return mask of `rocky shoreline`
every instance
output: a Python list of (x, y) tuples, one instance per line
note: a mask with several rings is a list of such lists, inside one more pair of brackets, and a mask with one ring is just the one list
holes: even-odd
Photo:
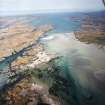
[(95, 17), (90, 16), (86, 16), (82, 21), (82, 23), (80, 29), (80, 30), (75, 32), (75, 36), (79, 41), (84, 42), (90, 44), (96, 44), (102, 48), (104, 48), (105, 50), (105, 30), (104, 29), (105, 25), (105, 21), (104, 16), (102, 17), (103, 16), (99, 17), (97, 17), (93, 16)]
[[(47, 63), (51, 61), (49, 60), (56, 59), (54, 56), (50, 56), (52, 57), (46, 55), (45, 52), (39, 52), (37, 56), (37, 57), (39, 56), (40, 57), (35, 60), (34, 59), (33, 65), (35, 65), (30, 67), (30, 64), (24, 65), (24, 66), (20, 64), (17, 66), (20, 66), (20, 68), (14, 68), (16, 69), (13, 69), (17, 71), (12, 71), (5, 73), (4, 71), (5, 75), (8, 75), (8, 77), (9, 77), (7, 82), (2, 88), (0, 91), (1, 95), (0, 93), (0, 104), (7, 105), (60, 105), (60, 102), (58, 97), (51, 95), (50, 96), (49, 89), (49, 88), (47, 84), (46, 83), (42, 83), (40, 79), (38, 79), (39, 75), (38, 77), (30, 73), (35, 72), (39, 72), (39, 71), (38, 67), (35, 66), (38, 66), (37, 62), (40, 61), (39, 64), (39, 69), (41, 64), (42, 65), (44, 63), (46, 64)], [(44, 56), (44, 61), (45, 62), (41, 61), (41, 58), (43, 58)]]
[[(40, 25), (36, 27), (31, 26), (23, 22), (17, 21), (15, 20), (11, 21), (7, 21), (8, 25), (13, 23), (15, 25), (8, 27), (2, 27), (0, 30), (0, 59), (1, 59), (0, 63), (1, 67), (0, 76), (0, 105), (74, 105), (79, 103), (78, 96), (77, 88), (76, 88), (74, 79), (70, 75), (68, 76), (69, 73), (67, 71), (67, 75), (62, 76), (63, 70), (64, 72), (67, 68), (68, 70), (68, 65), (66, 65), (65, 60), (63, 61), (62, 58), (64, 57), (60, 57), (53, 54), (48, 54), (44, 49), (42, 44), (38, 43), (40, 37), (46, 33), (54, 28), (51, 24)], [(83, 20), (81, 25), (80, 30), (77, 31), (70, 34), (69, 33), (65, 34), (68, 38), (72, 39), (72, 35), (73, 33), (73, 38), (76, 37), (76, 41), (85, 43), (90, 44), (95, 44), (102, 48), (105, 48), (105, 29), (104, 31), (105, 23), (103, 16), (100, 20), (100, 16), (96, 19), (90, 15), (91, 16), (86, 16)], [(58, 46), (54, 45), (59, 48), (62, 44), (60, 43), (64, 42), (64, 50), (68, 50), (69, 47), (76, 47), (77, 49), (74, 48), (73, 52), (78, 51), (78, 44), (81, 44), (77, 42), (77, 46), (71, 46), (76, 44), (74, 41), (72, 45), (72, 40), (68, 40), (64, 39), (66, 37), (61, 37), (61, 32), (59, 35), (60, 41), (58, 40), (55, 42), (59, 42)], [(83, 59), (78, 60), (78, 55), (77, 58), (73, 57), (76, 61), (77, 62), (73, 62), (75, 67), (75, 63), (78, 65), (82, 66), (83, 63), (79, 62)], [(50, 40), (52, 39), (54, 35), (44, 38), (44, 40)], [(91, 100), (91, 95), (84, 97), (87, 100)], [(7, 68), (2, 70), (3, 65), (5, 66), (6, 63)], [(63, 49), (59, 51), (63, 52)], [(60, 63), (59, 64), (60, 59), (62, 62)], [(3, 20), (4, 22), (7, 20)], [(70, 43), (71, 45), (69, 45), (69, 41)], [(6, 79), (4, 78), (6, 75)], [(67, 77), (69, 78), (65, 78), (65, 76)]]
[(35, 79), (33, 83), (31, 82), (30, 83), (30, 79), (32, 81), (32, 78), (28, 77), (30, 78), (24, 79), (23, 79), (11, 88), (6, 91), (5, 94), (0, 95), (0, 104), (7, 105), (60, 105), (59, 100), (58, 98), (49, 94), (47, 85), (46, 85), (42, 83), (38, 81), (40, 80)]
[[(18, 52), (18, 51), (23, 49), (25, 47), (29, 46), (31, 44), (35, 43), (39, 37), (43, 35), (46, 32), (52, 29), (53, 28), (52, 25), (48, 24), (44, 25), (41, 25), (37, 27), (28, 26), (26, 23), (22, 23), (22, 22), (17, 20), (12, 27), (8, 27), (1, 29), (0, 30), (0, 47), (1, 45), (0, 50), (0, 58), (1, 58), (11, 55), (14, 51)], [(11, 22), (11, 19), (10, 20)]]
[[(15, 22), (14, 26), (10, 27), (1, 28), (0, 31), (0, 47), (1, 45), (0, 52), (0, 57), (2, 64), (8, 57), (8, 66), (8, 70), (4, 71), (6, 70), (0, 72), (0, 75), (7, 75), (7, 79), (5, 85), (4, 83), (0, 90), (0, 104), (5, 105), (60, 105), (59, 99), (56, 96), (50, 95), (48, 85), (43, 83), (37, 78), (34, 76), (30, 75), (30, 69), (32, 72), (34, 68), (35, 71), (36, 66), (41, 64), (50, 62), (50, 60), (57, 58), (55, 55), (50, 55), (43, 51), (43, 46), (37, 43), (38, 38), (44, 34), (46, 32), (52, 29), (53, 28), (52, 25), (47, 24), (36, 27), (27, 26), (26, 24), (19, 22), (21, 21), (15, 21), (15, 20), (9, 23)], [(9, 61), (9, 55), (10, 57), (14, 56), (25, 48), (26, 48), (26, 51), (23, 51), (23, 53), (19, 55), (23, 55), (18, 57), (14, 57), (17, 58), (12, 61)], [(27, 46), (32, 46), (28, 48)], [(33, 79), (34, 77), (34, 81)]]

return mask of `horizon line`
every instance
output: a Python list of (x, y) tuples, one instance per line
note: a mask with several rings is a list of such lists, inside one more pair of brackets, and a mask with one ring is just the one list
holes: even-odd
[(19, 16), (24, 15), (29, 15), (40, 14), (53, 13), (87, 13), (98, 12), (105, 11), (105, 9), (95, 10), (88, 10), (90, 9), (86, 10), (80, 10), (76, 11), (74, 8), (74, 10), (66, 9), (59, 9), (61, 10), (55, 9), (51, 9), (49, 10), (37, 10), (29, 11), (25, 10), (21, 11), (8, 11), (10, 12), (4, 11), (0, 11), (1, 12), (0, 17), (5, 16), (17, 16), (21, 15)]

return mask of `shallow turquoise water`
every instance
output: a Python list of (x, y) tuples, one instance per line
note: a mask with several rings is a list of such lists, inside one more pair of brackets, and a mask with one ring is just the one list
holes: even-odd
[[(32, 25), (34, 27), (40, 26), (41, 25), (50, 24), (54, 27), (53, 28), (52, 30), (45, 33), (47, 36), (49, 33), (53, 33), (57, 32), (55, 33), (64, 32), (69, 32), (77, 30), (80, 26), (83, 15), (81, 14), (73, 14), (68, 13), (64, 14), (43, 14), (43, 15), (41, 14), (29, 16), (19, 16), (15, 17), (17, 16), (11, 17), (3, 17), (9, 20), (15, 19), (15, 21), (19, 21), (25, 23), (23, 24), (27, 24), (31, 26)], [(1, 62), (0, 63), (0, 70), (4, 68), (8, 65), (8, 62), (12, 62), (14, 60), (23, 53), (20, 50), (20, 53), (14, 55), (6, 58), (6, 59)], [(1, 27), (4, 27), (4, 29), (7, 27), (13, 26), (13, 23), (8, 26), (9, 25), (5, 23), (5, 24), (2, 23)], [(78, 19), (76, 20), (71, 18), (74, 16), (74, 17), (78, 17)], [(6, 24), (6, 27), (3, 26)], [(38, 44), (39, 39), (37, 42)]]
[[(66, 94), (65, 93), (65, 91), (68, 90), (70, 94), (69, 95), (65, 95), (65, 97), (70, 98), (71, 96), (74, 97), (74, 102), (76, 105), (80, 104), (81, 105), (104, 105), (105, 103), (105, 101), (102, 99), (105, 98), (104, 90), (105, 86), (104, 84), (105, 76), (105, 51), (102, 50), (104, 49), (100, 49), (97, 45), (91, 44), (86, 44), (81, 42), (76, 39), (74, 34), (72, 33), (56, 33), (54, 34), (48, 34), (50, 35), (45, 38), (42, 38), (41, 42), (44, 44), (45, 50), (49, 53), (57, 54), (59, 56), (63, 56), (63, 59), (59, 59), (59, 63), (61, 63), (60, 67), (61, 69), (61, 73), (62, 77), (66, 78), (69, 82), (72, 82), (70, 87), (68, 88), (67, 86), (66, 90), (64, 90), (62, 91), (58, 90), (63, 93), (62, 95)], [(84, 101), (85, 99), (85, 103)]]
[[(67, 100), (72, 101), (73, 105), (105, 105), (105, 100), (104, 102), (105, 96), (105, 70), (105, 52), (96, 45), (92, 44), (86, 44), (81, 42), (76, 39), (73, 33), (74, 31), (79, 29), (80, 27), (81, 22), (82, 18), (86, 15), (80, 14), (52, 14), (48, 14), (44, 15), (29, 16), (23, 17), (12, 17), (17, 19), (35, 27), (46, 24), (50, 24), (53, 25), (53, 30), (49, 31), (50, 32), (45, 33), (45, 35), (38, 40), (38, 43), (40, 43), (44, 45), (45, 50), (49, 53), (53, 53), (63, 57), (57, 61), (56, 65), (59, 65), (61, 72), (60, 70), (60, 75), (66, 79), (70, 83), (68, 87), (65, 88), (67, 89), (62, 90), (58, 89), (58, 95), (63, 98), (62, 99), (66, 98)], [(0, 69), (4, 68), (4, 70), (7, 65), (8, 67), (8, 62), (11, 62), (17, 59), (18, 56), (21, 56), (22, 52), (20, 52), (17, 54), (9, 57), (4, 60), (0, 65)], [(5, 82), (7, 77), (5, 76), (0, 76), (0, 82), (1, 86)]]
[[(19, 21), (25, 24), (35, 27), (42, 25), (49, 24), (53, 25), (53, 30), (50, 31), (44, 34), (48, 35), (50, 33), (58, 32), (56, 33), (63, 32), (68, 32), (76, 30), (80, 25), (80, 18), (76, 21), (72, 19), (69, 18), (73, 16), (74, 16), (74, 14), (71, 14), (67, 13), (65, 14), (43, 14), (43, 15), (41, 14), (29, 16), (20, 16), (8, 17), (4, 17), (2, 18), (7, 19), (11, 21), (12, 20)], [(13, 62), (15, 60), (24, 53), (24, 49), (19, 52), (16, 53), (18, 54), (11, 55), (5, 58), (4, 60), (0, 61), (0, 71), (6, 70), (10, 67), (8, 67), (9, 63)], [(4, 85), (2, 84), (5, 84), (7, 77), (6, 75), (0, 75), (0, 85), (1, 83), (0, 87)], [(5, 22), (5, 23), (0, 24), (1, 25), (0, 28), (4, 28), (4, 29), (8, 27), (13, 27), (14, 25), (15, 24), (11, 23), (10, 24)], [(81, 17), (82, 14), (79, 14), (78, 17)], [(39, 43), (40, 39), (39, 37), (39, 40), (36, 42)], [(4, 78), (6, 79), (2, 79), (2, 77)], [(76, 13), (75, 15), (76, 16)]]
[[(83, 14), (82, 16), (82, 14), (78, 14), (80, 15), (65, 13), (67, 14), (52, 14), (42, 15), (40, 16), (39, 14), (39, 18), (35, 20), (34, 18), (31, 22), (31, 23), (33, 26), (37, 26), (45, 24), (51, 24), (53, 26), (53, 30), (49, 33), (54, 32), (71, 32), (77, 30), (80, 26)], [(72, 17), (78, 17), (78, 19), (77, 20)]]

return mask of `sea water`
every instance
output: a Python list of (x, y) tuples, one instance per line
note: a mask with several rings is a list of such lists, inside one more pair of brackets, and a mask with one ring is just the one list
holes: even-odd
[[(105, 51), (102, 50), (104, 49), (100, 49), (97, 45), (91, 44), (86, 44), (77, 40), (75, 37), (74, 33), (73, 32), (71, 33), (57, 33), (49, 34), (49, 36), (42, 38), (41, 42), (43, 43), (45, 50), (49, 53), (53, 53), (59, 56), (63, 56), (64, 57), (57, 62), (61, 63), (60, 68), (61, 66), (61, 73), (62, 77), (66, 78), (68, 81), (72, 82), (70, 87), (68, 87), (64, 90), (58, 90), (63, 93), (62, 95), (63, 97), (68, 88), (68, 91), (73, 94), (67, 94), (63, 99), (65, 98), (65, 97), (71, 99), (69, 100), (74, 100), (73, 104), (74, 103), (77, 105), (99, 105), (100, 104), (104, 105), (105, 103), (105, 101), (102, 99), (105, 98), (105, 94), (102, 92), (105, 92), (104, 90), (105, 70)], [(72, 98), (70, 98), (71, 96), (69, 95), (72, 95)]]
[[(19, 17), (12, 17), (17, 19), (20, 21), (24, 21), (26, 24), (31, 25), (34, 27), (40, 26), (41, 25), (50, 24), (54, 27), (53, 28), (52, 30), (46, 33), (40, 38), (39, 43), (43, 44), (45, 51), (49, 53), (53, 53), (59, 56), (63, 56), (55, 63), (55, 65), (59, 65), (60, 72), (60, 76), (66, 79), (68, 83), (68, 84), (64, 90), (63, 90), (59, 88), (58, 92), (57, 93), (61, 100), (66, 100), (65, 105), (67, 104), (68, 105), (72, 104), (77, 105), (105, 105), (105, 93), (104, 95), (105, 89), (105, 81), (104, 83), (105, 77), (105, 51), (94, 44), (86, 44), (76, 39), (75, 36), (74, 31), (77, 31), (80, 27), (82, 20), (85, 16), (83, 13), (66, 13), (61, 14), (41, 14), (29, 16)], [(1, 68), (5, 67), (5, 63), (7, 66), (9, 61), (10, 63), (11, 59), (20, 56), (19, 54), (15, 54), (16, 57), (12, 56), (11, 57), (8, 62), (7, 62), (6, 58), (0, 65)], [(2, 78), (3, 76), (0, 77), (5, 83), (5, 79)], [(2, 80), (0, 83), (3, 84)], [(58, 75), (56, 72), (56, 76)], [(16, 60), (14, 59), (11, 61)], [(5, 29), (4, 25), (2, 28), (4, 27)], [(61, 87), (63, 86), (58, 86)]]

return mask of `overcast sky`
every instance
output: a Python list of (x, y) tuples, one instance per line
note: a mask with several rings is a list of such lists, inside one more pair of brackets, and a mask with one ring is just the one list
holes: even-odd
[(56, 9), (54, 10), (59, 10), (59, 11), (63, 9), (63, 10), (76, 11), (92, 11), (103, 10), (104, 8), (104, 7), (101, 0), (0, 0), (0, 14), (14, 14), (18, 13), (16, 14), (21, 13), (19, 14), (23, 13), (34, 12), (40, 10), (40, 11), (45, 10), (51, 10)]

